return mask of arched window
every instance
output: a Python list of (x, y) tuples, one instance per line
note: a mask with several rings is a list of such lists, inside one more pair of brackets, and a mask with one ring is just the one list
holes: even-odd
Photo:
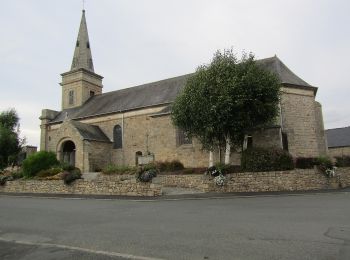
[(114, 144), (113, 148), (115, 149), (119, 149), (122, 148), (122, 129), (120, 125), (116, 125), (113, 130), (113, 138)]

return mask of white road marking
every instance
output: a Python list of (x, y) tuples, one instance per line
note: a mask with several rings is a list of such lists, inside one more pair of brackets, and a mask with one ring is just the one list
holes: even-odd
[(145, 260), (164, 260), (160, 258), (147, 257), (121, 253), (115, 252), (106, 251), (89, 249), (85, 248), (57, 244), (49, 243), (31, 242), (29, 241), (13, 240), (0, 237), (0, 241), (26, 245), (38, 246), (47, 247), (53, 247), (62, 249), (66, 249), (75, 251), (79, 251), (83, 252), (96, 254), (110, 256), (121, 257), (126, 259)]

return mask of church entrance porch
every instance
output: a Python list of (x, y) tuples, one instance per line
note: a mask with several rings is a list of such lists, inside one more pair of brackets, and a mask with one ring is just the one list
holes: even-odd
[(65, 141), (62, 145), (61, 156), (60, 160), (65, 163), (72, 166), (75, 166), (75, 157), (76, 147), (73, 141), (68, 140), (70, 141)]

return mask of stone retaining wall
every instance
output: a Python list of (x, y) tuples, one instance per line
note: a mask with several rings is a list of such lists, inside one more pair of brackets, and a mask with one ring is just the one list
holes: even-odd
[(192, 188), (200, 190), (204, 192), (255, 192), (278, 191), (291, 191), (310, 190), (333, 189), (350, 187), (350, 168), (337, 168), (337, 177), (329, 178), (314, 169), (270, 172), (257, 172), (235, 173), (226, 175), (227, 179), (226, 185), (222, 187), (215, 185), (212, 177), (201, 175), (160, 175), (153, 179), (153, 183), (143, 183), (137, 182), (134, 175), (107, 175), (99, 174), (95, 180), (77, 180), (70, 185), (65, 185), (62, 180), (24, 180), (8, 181), (4, 186), (0, 186), (0, 192), (19, 193), (41, 193), (64, 194), (85, 194), (108, 195), (145, 196), (160, 196), (162, 186), (167, 187)]
[(106, 178), (100, 177), (95, 180), (91, 180), (89, 181), (81, 179), (75, 181), (70, 185), (65, 185), (62, 180), (24, 180), (8, 181), (4, 186), (0, 186), (0, 192), (19, 193), (41, 193), (64, 194), (83, 194), (106, 195), (115, 195), (138, 196), (161, 196), (161, 186), (157, 184), (136, 182), (135, 176), (120, 176), (112, 177), (106, 176)]
[(235, 173), (226, 175), (228, 181), (225, 186), (221, 187), (216, 186), (212, 177), (199, 175), (161, 175), (155, 178), (152, 182), (168, 187), (194, 188), (206, 192), (254, 192), (277, 191), (292, 191), (309, 190), (336, 189), (342, 187), (350, 187), (350, 168), (339, 168), (336, 170), (337, 176), (333, 178), (329, 178), (315, 169), (298, 169), (290, 171), (264, 172), (255, 172)]

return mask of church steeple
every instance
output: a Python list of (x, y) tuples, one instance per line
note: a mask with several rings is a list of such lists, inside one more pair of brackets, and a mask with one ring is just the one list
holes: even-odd
[(85, 15), (85, 10), (82, 10), (82, 15), (80, 24), (79, 31), (76, 43), (75, 48), (74, 54), (71, 67), (71, 70), (81, 69), (81, 68), (94, 72), (94, 69), (89, 40), (86, 20)]
[(62, 82), (60, 84), (62, 87), (62, 109), (66, 109), (81, 106), (94, 95), (102, 94), (102, 87), (103, 89), (102, 81), (103, 77), (95, 73), (94, 70), (90, 46), (85, 15), (85, 10), (83, 10), (77, 39), (72, 63), (70, 71), (61, 74), (62, 78)]

